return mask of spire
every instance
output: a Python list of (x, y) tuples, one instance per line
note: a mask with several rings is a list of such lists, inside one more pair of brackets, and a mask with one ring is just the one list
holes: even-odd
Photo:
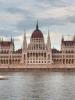
[(48, 28), (48, 37), (50, 40), (49, 30)]
[(3, 36), (2, 38), (2, 43), (3, 41)]
[(15, 48), (14, 43), (14, 37), (13, 39), (11, 35), (11, 40), (10, 41), (12, 45), (12, 50), (14, 51)]
[(23, 49), (27, 49), (27, 44), (26, 37), (26, 33), (24, 31), (24, 35), (23, 44)]
[(12, 39), (13, 47), (13, 52), (15, 49), (14, 42), (14, 38)]
[(1, 41), (1, 36), (0, 38), (0, 43)]
[(48, 34), (47, 41), (47, 49), (51, 49), (51, 44), (49, 32), (49, 28), (48, 30)]
[(62, 35), (62, 39), (61, 41), (63, 44), (64, 41), (64, 37)]
[(12, 35), (11, 37), (11, 44), (13, 42)]
[(38, 26), (38, 21), (37, 19), (36, 29), (37, 31), (39, 27)]

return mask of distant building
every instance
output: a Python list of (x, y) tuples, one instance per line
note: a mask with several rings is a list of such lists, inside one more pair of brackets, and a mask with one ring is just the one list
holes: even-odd
[(30, 39), (30, 43), (28, 44), (27, 45), (26, 34), (24, 34), (23, 43), (23, 48), (20, 49), (16, 51), (14, 49), (14, 41), (11, 37), (11, 41), (5, 41), (1, 40), (0, 43), (0, 65), (26, 65), (26, 66), (29, 65), (39, 65), (37, 64), (44, 65), (53, 65), (57, 64), (57, 65), (61, 64), (65, 64), (74, 65), (75, 63), (75, 35), (72, 41), (65, 41), (63, 37), (62, 36), (61, 45), (61, 50), (59, 51), (56, 49), (55, 48), (51, 49), (51, 42), (49, 34), (49, 31), (48, 33), (47, 42), (45, 45), (43, 33), (42, 33), (40, 29), (39, 31), (38, 23), (37, 21), (36, 28), (32, 34)]

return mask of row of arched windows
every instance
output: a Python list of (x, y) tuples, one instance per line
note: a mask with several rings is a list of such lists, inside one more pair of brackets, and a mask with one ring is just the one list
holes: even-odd
[(19, 64), (20, 63), (20, 59), (14, 59), (16, 60), (12, 59), (14, 60), (8, 59), (10, 60), (5, 59), (1, 59), (0, 62), (0, 64)]
[(65, 54), (66, 53), (74, 53), (74, 50), (66, 50)]
[(74, 64), (74, 59), (55, 59), (53, 60), (54, 64)]

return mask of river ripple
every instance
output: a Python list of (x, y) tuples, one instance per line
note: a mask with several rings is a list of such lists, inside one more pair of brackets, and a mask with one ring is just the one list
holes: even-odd
[(7, 80), (0, 80), (0, 100), (75, 100), (75, 73), (69, 72), (68, 73), (64, 72), (11, 72), (7, 73), (8, 72), (4, 73), (0, 73), (2, 76), (2, 74), (8, 76), (9, 79)]

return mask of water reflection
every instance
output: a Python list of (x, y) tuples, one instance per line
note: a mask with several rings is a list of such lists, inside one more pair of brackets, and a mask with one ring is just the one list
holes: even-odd
[(75, 73), (71, 73), (57, 72), (15, 72), (13, 73), (0, 73), (0, 74), (4, 74), (8, 76), (9, 76), (9, 80), (0, 80), (0, 99), (3, 100), (72, 100), (70, 99), (74, 100), (75, 96)]

